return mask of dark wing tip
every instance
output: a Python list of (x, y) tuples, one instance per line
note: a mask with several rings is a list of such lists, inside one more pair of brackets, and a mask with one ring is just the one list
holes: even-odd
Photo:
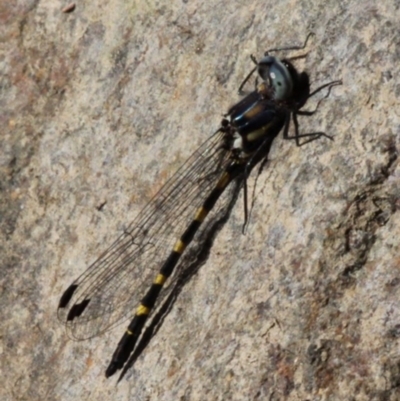
[(64, 308), (67, 306), (76, 290), (78, 287), (78, 285), (76, 284), (71, 284), (63, 294), (59, 302), (58, 308)]
[(67, 317), (67, 321), (71, 321), (77, 317), (79, 317), (83, 312), (86, 308), (90, 301), (90, 299), (85, 299), (80, 303), (74, 304), (69, 311)]

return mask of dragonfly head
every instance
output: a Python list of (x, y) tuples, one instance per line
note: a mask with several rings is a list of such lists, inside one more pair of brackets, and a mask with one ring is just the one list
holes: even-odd
[(271, 56), (266, 56), (260, 60), (258, 64), (258, 73), (262, 79), (268, 83), (272, 87), (273, 91), (273, 95), (274, 99), (279, 100), (284, 100), (289, 98), (292, 96), (294, 84), (290, 69), (288, 64), (282, 61), (275, 57)]
[(309, 79), (307, 72), (298, 73), (292, 63), (287, 60), (281, 60), (275, 57), (267, 55), (258, 62), (258, 73), (263, 80), (273, 89), (273, 98), (276, 100), (285, 101), (289, 100), (295, 103), (297, 109), (301, 108), (308, 99), (310, 90)]

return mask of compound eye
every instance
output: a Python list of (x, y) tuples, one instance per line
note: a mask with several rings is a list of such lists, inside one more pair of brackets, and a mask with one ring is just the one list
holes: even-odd
[(278, 100), (282, 100), (286, 99), (291, 96), (293, 87), (293, 81), (288, 69), (280, 60), (274, 57), (270, 56), (266, 56), (259, 62), (259, 66), (258, 71), (260, 76), (264, 81), (268, 81), (270, 85), (274, 91), (274, 99)]

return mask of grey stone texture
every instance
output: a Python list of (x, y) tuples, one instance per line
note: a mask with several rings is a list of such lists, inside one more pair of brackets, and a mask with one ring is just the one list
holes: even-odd
[[(68, 2), (40, 0), (1, 1), (0, 8), (0, 297), (0, 399), (6, 401), (147, 400), (400, 401), (400, 172), (398, 154), (400, 146), (400, 20), (399, 1), (312, 0), (308, 1), (165, 1), (121, 0), (78, 2), (71, 13), (62, 13)], [(310, 30), (315, 33), (307, 49), (307, 57), (296, 62), (297, 67), (310, 73), (313, 88), (334, 79), (343, 79), (343, 86), (334, 88), (315, 116), (301, 119), (301, 132), (321, 130), (335, 137), (333, 142), (323, 138), (301, 148), (279, 136), (273, 145), (267, 165), (257, 181), (255, 202), (246, 235), (242, 235), (243, 207), (240, 195), (230, 218), (217, 237), (205, 264), (183, 289), (156, 336), (118, 386), (115, 378), (104, 379), (104, 371), (124, 329), (124, 324), (99, 337), (79, 342), (70, 340), (56, 318), (57, 301), (67, 286), (107, 247), (189, 155), (217, 128), (224, 112), (239, 99), (237, 88), (252, 66), (250, 54), (260, 57), (268, 48), (302, 43)], [(254, 173), (249, 181), (251, 190), (255, 182)], [(307, 107), (315, 107), (322, 94)]]

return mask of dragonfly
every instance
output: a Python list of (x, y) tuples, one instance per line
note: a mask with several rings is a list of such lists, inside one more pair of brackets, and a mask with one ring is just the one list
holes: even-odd
[[(74, 339), (81, 340), (96, 337), (130, 319), (130, 323), (118, 344), (104, 375), (108, 377), (123, 369), (138, 343), (149, 317), (159, 304), (166, 283), (176, 277), (183, 268), (182, 256), (192, 245), (201, 225), (208, 224), (207, 218), (221, 196), (234, 181), (243, 183), (245, 224), (248, 220), (247, 179), (256, 164), (262, 166), (267, 160), (271, 144), (281, 131), (285, 140), (295, 140), (297, 147), (321, 137), (332, 138), (323, 132), (299, 133), (298, 116), (311, 116), (316, 112), (321, 101), (329, 95), (332, 87), (340, 85), (342, 81), (331, 81), (311, 91), (309, 75), (305, 72), (298, 72), (292, 61), (303, 56), (281, 59), (270, 54), (277, 51), (305, 49), (310, 34), (302, 46), (269, 49), (259, 61), (252, 55), (251, 59), (255, 65), (240, 86), (239, 93), (244, 97), (232, 106), (224, 116), (219, 127), (205, 142), (201, 144), (142, 210), (110, 247), (81, 274), (62, 294), (58, 307), (58, 318), (66, 327), (68, 335)], [(308, 100), (323, 89), (327, 89), (327, 94), (312, 111), (302, 110)], [(243, 90), (244, 86), (257, 71), (253, 90), (246, 94)], [(289, 135), (289, 128), (292, 121), (294, 126), (294, 134)]]

